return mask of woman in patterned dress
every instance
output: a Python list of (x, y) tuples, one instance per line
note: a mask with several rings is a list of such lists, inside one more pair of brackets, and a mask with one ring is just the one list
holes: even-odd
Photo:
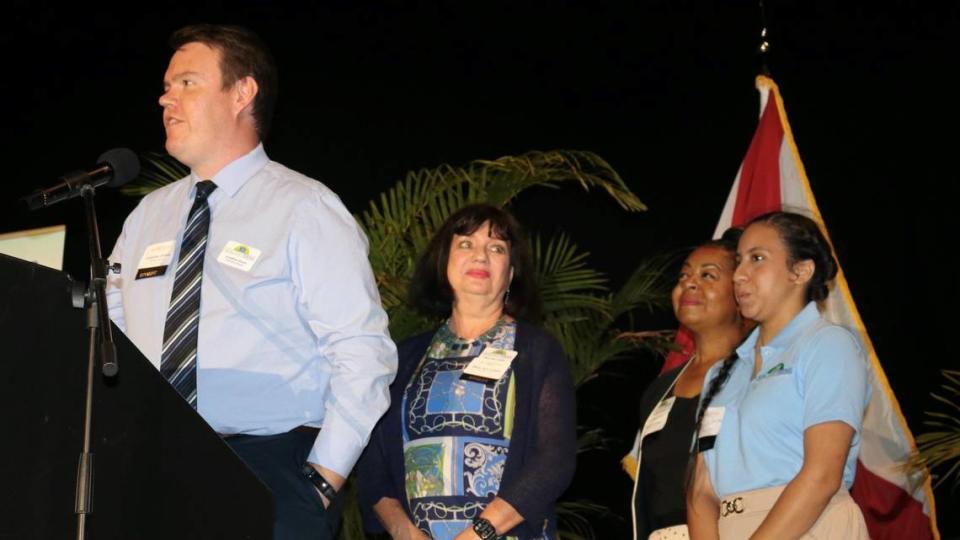
[(576, 448), (574, 392), (564, 353), (556, 340), (541, 328), (526, 322), (536, 318), (539, 303), (530, 248), (516, 220), (507, 211), (485, 204), (474, 204), (455, 212), (434, 236), (417, 265), (411, 287), (411, 300), (423, 312), (447, 317), (439, 328), (399, 344), (399, 371), (391, 390), (392, 406), (378, 424), (360, 464), (361, 503), (369, 530), (381, 529), (396, 539), (470, 540), (500, 538), (557, 539), (554, 505), (573, 477)]

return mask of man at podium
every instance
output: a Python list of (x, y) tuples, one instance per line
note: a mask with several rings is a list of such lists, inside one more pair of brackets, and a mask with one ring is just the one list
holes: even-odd
[(269, 128), (277, 91), (276, 64), (259, 38), (244, 28), (200, 24), (179, 29), (171, 36), (172, 57), (164, 77), (164, 92), (160, 98), (168, 152), (191, 169), (189, 176), (147, 195), (127, 219), (109, 260), (123, 267), (108, 279), (110, 317), (215, 431), (219, 432), (274, 494), (275, 539), (332, 538), (337, 518), (327, 509), (366, 444), (374, 424), (389, 405), (388, 387), (396, 372), (396, 354), (367, 257), (366, 237), (334, 192), (321, 183), (269, 160), (262, 144)]

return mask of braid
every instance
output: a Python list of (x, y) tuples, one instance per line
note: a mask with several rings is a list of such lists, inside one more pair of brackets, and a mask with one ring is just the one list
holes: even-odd
[(724, 359), (716, 377), (712, 380), (708, 389), (702, 400), (701, 405), (698, 411), (695, 425), (694, 436), (698, 435), (706, 411), (713, 399), (722, 388), (728, 379), (733, 366), (739, 358), (738, 354), (735, 350), (731, 355)]
[[(711, 382), (709, 387), (701, 400), (701, 405), (698, 410), (693, 435), (695, 441), (699, 441), (699, 434), (702, 422), (706, 411), (713, 399), (725, 384), (729, 377), (733, 367), (739, 359), (739, 357), (735, 349), (729, 356), (724, 359), (716, 376)], [(688, 458), (687, 470), (685, 476), (684, 487), (685, 497), (691, 488), (693, 483), (694, 470), (697, 456), (697, 452), (691, 451)]]

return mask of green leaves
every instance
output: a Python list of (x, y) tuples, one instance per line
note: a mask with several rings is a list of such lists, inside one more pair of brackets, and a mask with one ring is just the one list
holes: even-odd
[[(555, 150), (546, 152), (533, 151), (517, 156), (506, 156), (492, 160), (476, 160), (460, 167), (445, 164), (410, 172), (392, 188), (370, 202), (368, 208), (358, 218), (370, 241), (370, 260), (385, 308), (390, 316), (392, 337), (399, 340), (426, 329), (436, 322), (423, 319), (404, 306), (406, 291), (417, 259), (433, 235), (450, 215), (466, 204), (484, 202), (504, 207), (525, 190), (535, 187), (557, 188), (568, 182), (587, 190), (601, 189), (627, 211), (638, 211), (646, 208), (607, 162), (595, 154), (584, 151)], [(572, 348), (577, 337), (594, 329), (598, 321), (610, 323), (616, 310), (630, 310), (631, 306), (614, 306), (606, 285), (606, 277), (587, 265), (587, 253), (579, 251), (565, 234), (544, 244), (537, 237), (534, 242), (535, 257), (548, 328), (557, 331)], [(582, 326), (581, 331), (569, 328), (570, 323)]]
[(612, 294), (608, 290), (605, 277), (586, 265), (587, 253), (578, 253), (576, 247), (562, 234), (541, 251), (539, 239), (534, 242), (542, 295), (544, 299), (545, 327), (557, 337), (569, 358), (573, 378), (579, 385), (587, 381), (604, 362), (621, 356), (637, 348), (659, 346), (663, 339), (659, 333), (640, 334), (631, 332), (632, 339), (620, 339), (621, 334), (633, 328), (633, 316), (638, 310), (648, 311), (667, 306), (669, 285), (664, 273), (670, 261), (668, 257), (656, 257), (641, 262), (621, 289)]
[(934, 487), (953, 478), (954, 488), (960, 485), (960, 370), (941, 370), (946, 382), (940, 386), (943, 394), (931, 393), (932, 397), (941, 404), (946, 412), (927, 411), (924, 425), (934, 429), (917, 436), (918, 452), (911, 461), (910, 466), (927, 474), (928, 469), (941, 471)]
[(126, 195), (143, 196), (170, 183), (185, 177), (190, 173), (188, 168), (169, 155), (152, 152), (148, 152), (140, 155), (141, 169), (139, 176), (132, 182), (122, 187), (121, 191)]
[(570, 319), (579, 319), (582, 310), (590, 310), (609, 316), (610, 306), (605, 294), (607, 290), (607, 280), (605, 276), (587, 265), (588, 252), (580, 252), (564, 233), (543, 245), (539, 237), (535, 237), (532, 247), (544, 311), (548, 316)]
[(602, 158), (591, 152), (563, 150), (545, 152), (533, 151), (517, 156), (506, 156), (492, 161), (478, 160), (466, 167), (470, 176), (480, 179), (479, 186), (483, 200), (498, 206), (505, 206), (521, 192), (534, 186), (555, 187), (564, 182), (577, 182), (586, 191), (595, 188), (602, 189), (626, 211), (646, 211), (646, 206), (632, 193), (614, 169)]

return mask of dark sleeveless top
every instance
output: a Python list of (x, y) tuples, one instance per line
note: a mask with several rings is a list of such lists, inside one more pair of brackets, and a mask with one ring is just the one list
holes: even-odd
[(643, 496), (635, 499), (637, 516), (645, 516), (649, 531), (686, 523), (685, 487), (690, 445), (692, 439), (699, 400), (699, 396), (692, 397), (676, 397), (662, 430), (647, 435), (642, 442), (642, 457), (640, 469), (640, 484), (637, 489), (643, 489)]

